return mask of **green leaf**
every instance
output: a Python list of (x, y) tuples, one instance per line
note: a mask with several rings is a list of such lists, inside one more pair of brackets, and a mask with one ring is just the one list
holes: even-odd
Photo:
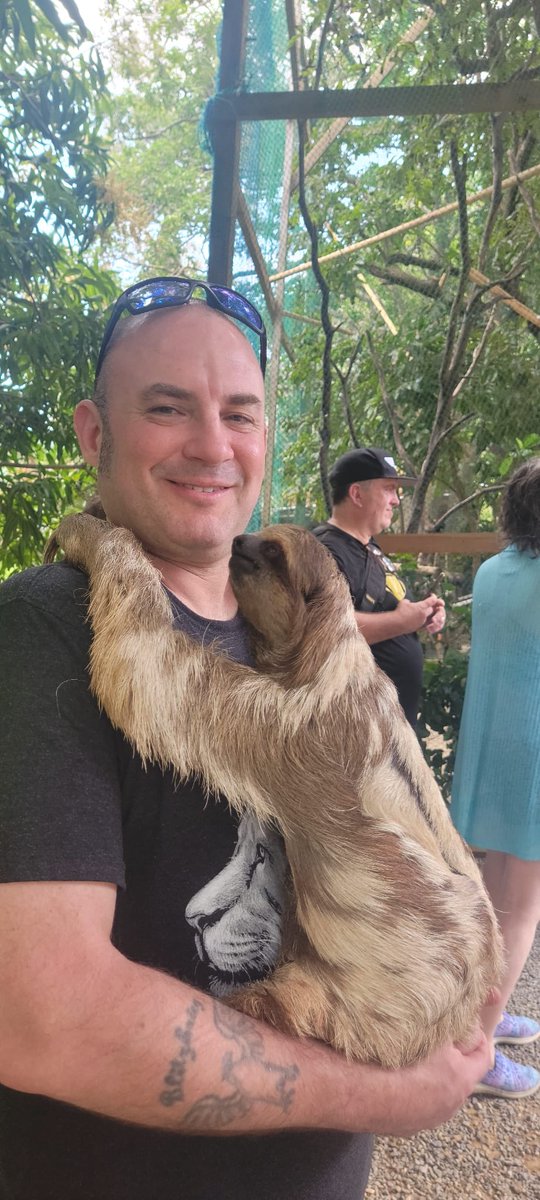
[(78, 25), (80, 31), (83, 36), (89, 36), (89, 31), (84, 22), (84, 21), (74, 0), (61, 0), (64, 7), (73, 21)]
[(34, 0), (45, 16), (66, 43), (70, 38), (69, 31), (59, 17), (55, 7), (51, 0)]
[(13, 7), (19, 18), (21, 27), (24, 33), (30, 49), (35, 53), (36, 45), (33, 20), (29, 0), (13, 0)]

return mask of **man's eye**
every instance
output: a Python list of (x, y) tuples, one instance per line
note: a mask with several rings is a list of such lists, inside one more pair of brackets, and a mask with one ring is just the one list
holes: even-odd
[(160, 406), (155, 406), (149, 409), (149, 413), (153, 415), (162, 415), (169, 416), (179, 414), (180, 410), (178, 408), (171, 405), (158, 405)]
[(243, 412), (236, 413), (231, 413), (227, 415), (227, 420), (234, 424), (247, 425), (253, 425), (253, 418), (247, 414)]

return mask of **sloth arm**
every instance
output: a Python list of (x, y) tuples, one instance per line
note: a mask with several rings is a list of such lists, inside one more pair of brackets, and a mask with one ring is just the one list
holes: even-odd
[(485, 1040), (480, 1036), (468, 1054), (448, 1045), (417, 1066), (390, 1072), (373, 1065), (350, 1064), (323, 1044), (293, 1039), (231, 1010), (185, 984), (125, 958), (110, 943), (116, 892), (114, 885), (90, 883), (19, 883), (0, 885), (0, 988), (3, 999), (0, 1014), (0, 1081), (15, 1090), (39, 1094), (130, 1123), (189, 1134), (226, 1135), (320, 1128), (405, 1136), (448, 1120), (489, 1066)]

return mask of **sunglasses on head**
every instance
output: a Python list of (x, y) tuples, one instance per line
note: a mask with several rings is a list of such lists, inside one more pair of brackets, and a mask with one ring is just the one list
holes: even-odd
[(190, 301), (196, 288), (204, 292), (207, 305), (242, 323), (259, 336), (259, 358), (262, 374), (265, 374), (267, 351), (266, 329), (258, 310), (241, 294), (225, 286), (209, 284), (201, 280), (170, 276), (145, 279), (125, 290), (116, 301), (105, 329), (98, 358), (95, 376), (97, 382), (115, 327), (124, 312), (134, 315), (164, 308), (183, 306)]

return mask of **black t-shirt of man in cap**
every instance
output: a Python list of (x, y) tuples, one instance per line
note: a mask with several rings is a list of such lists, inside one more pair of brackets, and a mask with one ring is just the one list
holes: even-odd
[[(444, 624), (444, 603), (433, 596), (432, 601), (410, 603), (397, 613), (402, 601), (410, 601), (405, 585), (391, 562), (373, 538), (390, 524), (394, 507), (399, 504), (398, 487), (416, 483), (412, 477), (399, 476), (392, 456), (381, 448), (360, 448), (348, 452), (335, 462), (329, 476), (333, 500), (332, 517), (313, 531), (330, 551), (348, 581), (355, 609), (362, 614), (395, 614), (380, 622), (358, 621), (367, 638), (377, 663), (394, 682), (407, 719), (414, 726), (417, 718), (422, 684), (423, 654), (416, 630), (424, 626), (433, 633)], [(400, 630), (401, 616), (406, 617), (407, 631)]]

